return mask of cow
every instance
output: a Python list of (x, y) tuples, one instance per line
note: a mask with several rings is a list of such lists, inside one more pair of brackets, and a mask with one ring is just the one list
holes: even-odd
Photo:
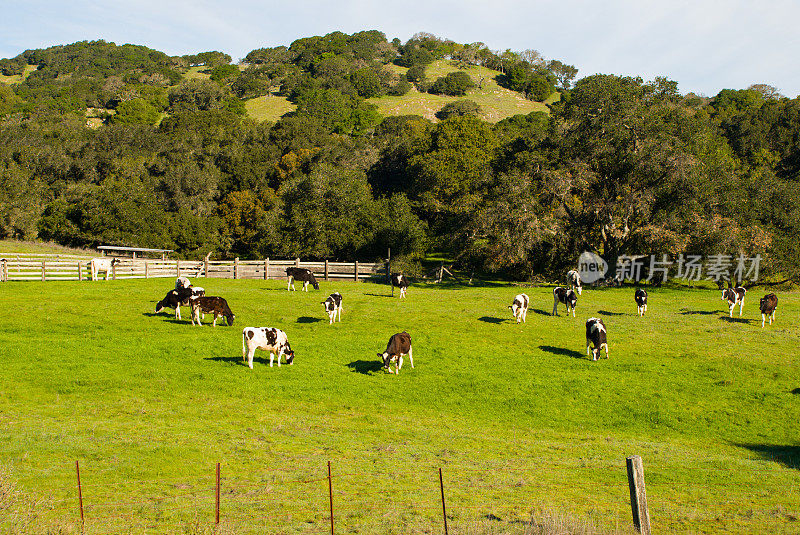
[(329, 324), (333, 324), (338, 314), (338, 321), (341, 322), (342, 302), (343, 298), (339, 292), (335, 292), (328, 297), (325, 301), (321, 302), (325, 309), (329, 317)]
[(294, 280), (303, 282), (303, 291), (308, 291), (307, 287), (310, 282), (316, 290), (319, 290), (319, 285), (312, 271), (305, 268), (293, 267), (289, 267), (285, 269), (288, 282), (287, 287), (287, 291), (291, 290), (295, 290), (294, 284)]
[(644, 316), (647, 309), (647, 300), (648, 296), (647, 292), (643, 289), (636, 289), (634, 298), (637, 305), (637, 312), (639, 316)]
[(575, 317), (575, 309), (577, 302), (577, 296), (573, 290), (561, 287), (557, 287), (553, 289), (554, 303), (552, 315), (557, 315), (557, 306), (559, 302), (565, 304), (567, 308), (568, 316), (571, 310), (573, 317)]
[(196, 320), (197, 325), (201, 325), (200, 316), (201, 313), (214, 313), (213, 327), (220, 316), (224, 317), (228, 325), (232, 327), (235, 317), (224, 298), (216, 296), (199, 296), (190, 298), (190, 304), (192, 311), (192, 325), (195, 325)]
[[(414, 368), (411, 341), (411, 337), (407, 332), (403, 332), (392, 335), (387, 345), (386, 350), (382, 353), (377, 353), (378, 356), (382, 358), (384, 364), (384, 368), (390, 372), (398, 375), (403, 363), (403, 356), (408, 355), (412, 368)], [(392, 372), (390, 365), (393, 360), (395, 363), (395, 371)]]
[(582, 291), (582, 283), (579, 272), (575, 270), (572, 270), (567, 273), (567, 279), (570, 289), (577, 291), (577, 295), (581, 295)]
[(740, 316), (741, 318), (746, 289), (742, 287), (736, 287), (734, 288), (730, 287), (722, 290), (722, 301), (727, 300), (729, 308), (729, 314), (731, 318), (736, 304), (739, 304), (740, 308)]
[(193, 286), (181, 287), (169, 291), (163, 299), (157, 303), (155, 313), (159, 313), (165, 308), (175, 308), (175, 319), (181, 319), (180, 306), (190, 306), (190, 298), (193, 297), (205, 296), (205, 290), (201, 287)]
[(513, 303), (507, 308), (510, 308), (515, 319), (517, 323), (526, 321), (527, 309), (528, 309), (529, 299), (526, 294), (522, 293), (515, 296)]
[[(603, 321), (599, 318), (592, 317), (587, 320), (586, 325), (586, 342), (587, 356), (592, 356), (593, 361), (597, 361), (601, 349), (605, 348), (606, 358), (608, 358), (608, 353), (607, 332)], [(591, 349), (592, 344), (595, 347)]]
[(281, 367), (281, 355), (285, 356), (286, 363), (291, 366), (295, 355), (290, 345), (286, 333), (280, 329), (264, 327), (246, 327), (243, 331), (243, 359), (247, 362), (250, 369), (253, 370), (253, 357), (256, 349), (260, 349), (270, 352), (270, 367), (273, 367), (273, 361), (276, 354), (278, 366)]
[(774, 319), (775, 311), (777, 307), (778, 303), (778, 298), (773, 292), (764, 296), (760, 301), (760, 309), (762, 316), (762, 329), (764, 326), (766, 317), (769, 317), (769, 322), (771, 326)]
[(408, 279), (401, 273), (395, 273), (391, 275), (392, 297), (394, 293), (394, 288), (397, 287), (400, 289), (400, 298), (406, 297), (406, 291), (409, 286)]
[(177, 278), (176, 277), (175, 288), (175, 289), (184, 288), (188, 288), (192, 286), (190, 280), (187, 278), (189, 277), (181, 276)]
[(117, 258), (110, 259), (108, 258), (93, 258), (90, 262), (91, 280), (98, 280), (100, 272), (104, 272), (104, 280), (108, 281), (109, 274), (112, 270), (114, 265), (120, 264), (122, 262)]

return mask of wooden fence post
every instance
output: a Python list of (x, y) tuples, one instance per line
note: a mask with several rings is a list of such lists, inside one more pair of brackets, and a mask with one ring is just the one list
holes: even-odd
[(77, 262), (78, 280), (81, 281), (83, 280), (82, 273), (82, 266), (80, 261)]
[(354, 264), (354, 278), (355, 282), (358, 282), (358, 261), (355, 261)]
[(81, 533), (85, 532), (84, 531), (84, 511), (82, 499), (82, 490), (81, 485), (79, 465), (79, 461), (77, 459), (75, 464), (76, 470), (78, 490), (79, 505), (81, 521)]
[(295, 265), (296, 267), (300, 267), (300, 258), (296, 258), (295, 263)]
[(385, 266), (387, 278), (387, 283), (388, 281), (391, 285), (391, 249), (387, 247), (387, 258)]
[(328, 470), (329, 496), (330, 504), (330, 515), (331, 531), (331, 535), (334, 535), (334, 525), (333, 506), (332, 487), (331, 464), (329, 460), (327, 464)]
[(176, 259), (176, 277), (180, 277), (181, 276), (180, 261), (179, 259)]
[(42, 282), (46, 281), (46, 261), (44, 260), (42, 261), (41, 272), (41, 278)]
[(216, 465), (216, 478), (215, 499), (216, 503), (215, 512), (215, 530), (219, 527), (220, 519), (220, 465), (219, 461)]
[(240, 277), (238, 277), (239, 269), (239, 257), (234, 258), (234, 271), (233, 278), (236, 279)]
[(445, 535), (448, 535), (447, 517), (446, 513), (445, 500), (443, 484), (442, 468), (439, 468), (440, 488), (443, 513), (444, 523), (444, 527)]
[[(112, 280), (116, 280), (116, 263), (112, 262), (114, 261), (112, 260), (111, 268), (112, 272)], [(106, 273), (106, 279), (107, 277), (107, 271)]]
[(324, 280), (327, 281), (329, 280), (329, 260), (325, 258), (324, 267)]
[(269, 262), (269, 258), (267, 257), (264, 262), (264, 280), (268, 280)]
[(209, 264), (209, 259), (207, 255), (204, 259), (204, 265), (203, 263), (204, 269), (204, 277), (208, 278)]
[(145, 266), (145, 278), (148, 279), (149, 277), (149, 263), (146, 259), (144, 262)]
[(6, 259), (2, 259), (2, 271), (0, 274), (0, 278), (3, 282), (7, 282), (8, 280), (8, 264)]
[(630, 495), (631, 506), (634, 526), (636, 530), (644, 535), (650, 535), (650, 521), (647, 503), (644, 477), (643, 464), (640, 456), (636, 455), (627, 457), (626, 461)]

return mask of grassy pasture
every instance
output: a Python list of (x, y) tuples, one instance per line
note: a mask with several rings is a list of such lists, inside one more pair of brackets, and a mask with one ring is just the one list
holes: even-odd
[[(643, 456), (652, 524), (657, 532), (797, 533), (800, 514), (798, 368), (793, 356), (798, 337), (792, 321), (800, 310), (800, 294), (780, 294), (776, 325), (761, 328), (755, 289), (748, 295), (743, 318), (730, 320), (716, 290), (653, 289), (647, 317), (636, 317), (632, 289), (586, 290), (579, 300), (577, 317), (551, 317), (551, 288), (523, 288), (532, 300), (526, 324), (514, 325), (507, 306), (520, 288), (503, 284), (470, 288), (416, 284), (402, 302), (383, 284), (322, 281), (320, 291), (287, 293), (281, 281), (197, 280), (212, 295), (225, 295), (237, 317), (233, 327), (191, 327), (185, 308), (182, 322), (152, 309), (173, 283), (172, 279), (86, 283), (4, 283), (0, 292), (6, 313), (0, 329), (4, 373), (0, 374), (0, 488), (16, 487), (17, 499), (0, 518), (0, 532), (78, 531), (74, 460), (81, 460), (88, 533), (134, 532), (186, 533), (207, 531), (213, 522), (213, 463), (222, 462), (222, 524), (228, 533), (319, 533), (328, 526), (326, 462), (331, 460), (337, 533), (440, 533), (441, 523), (437, 469), (442, 466), (452, 533), (521, 533), (528, 520), (544, 518), (552, 511), (596, 525), (602, 531), (627, 531), (630, 514), (624, 457), (635, 454)], [(241, 364), (241, 329), (246, 326), (276, 326), (286, 330), (297, 355), (294, 366), (268, 367), (268, 354), (257, 352), (254, 371)], [(377, 357), (391, 334), (405, 329), (412, 335), (416, 369), (406, 362), (400, 376), (383, 373)], [(597, 314), (609, 329), (610, 359), (591, 362), (584, 352), (584, 320)], [(330, 327), (319, 302), (338, 289), (344, 296), (343, 322)]]

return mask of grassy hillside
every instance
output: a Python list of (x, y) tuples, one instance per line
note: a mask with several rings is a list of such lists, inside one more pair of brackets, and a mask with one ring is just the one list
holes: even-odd
[(32, 72), (36, 70), (36, 66), (32, 65), (25, 65), (24, 71), (22, 75), (7, 76), (0, 74), (0, 83), (9, 84), (17, 83), (21, 82)]
[[(111, 532), (122, 525), (153, 533), (206, 532), (213, 521), (213, 469), (222, 462), (222, 522), (228, 533), (318, 533), (327, 528), (327, 461), (331, 460), (337, 533), (431, 533), (442, 529), (437, 469), (442, 466), (452, 533), (520, 533), (529, 519), (552, 515), (583, 519), (606, 530), (625, 529), (630, 517), (624, 457), (638, 453), (644, 460), (651, 519), (656, 532), (795, 532), (800, 513), (798, 368), (792, 358), (797, 338), (791, 319), (800, 311), (799, 294), (781, 294), (776, 324), (762, 330), (756, 309), (757, 295), (748, 296), (744, 317), (729, 319), (716, 291), (653, 290), (647, 317), (636, 317), (632, 289), (586, 290), (579, 300), (577, 317), (550, 317), (551, 289), (526, 288), (532, 304), (526, 324), (513, 324), (507, 306), (521, 287), (499, 285), (482, 287), (412, 286), (407, 300), (391, 299), (386, 285), (322, 282), (320, 291), (286, 293), (283, 281), (197, 280), (212, 295), (225, 296), (236, 314), (234, 327), (191, 327), (186, 308), (181, 321), (152, 309), (173, 283), (171, 279), (97, 283), (4, 283), (1, 289), (8, 314), (0, 331), (5, 373), (0, 374), (0, 486), (16, 485), (17, 505), (0, 523), (0, 531), (33, 517), (25, 533), (42, 532), (53, 526), (76, 531), (75, 459), (81, 461), (88, 532)], [(241, 363), (241, 329), (246, 326), (277, 326), (287, 331), (296, 356), (295, 365), (269, 368), (267, 354), (259, 352), (252, 372)], [(399, 377), (383, 372), (377, 357), (391, 334), (403, 330), (412, 333), (415, 369), (407, 361)], [(591, 315), (602, 315), (608, 327), (611, 359), (592, 362), (585, 357), (583, 322)], [(319, 301), (336, 289), (345, 296), (343, 322), (328, 326)]]
[(296, 109), (295, 105), (288, 101), (285, 97), (270, 95), (250, 99), (245, 102), (245, 108), (249, 117), (258, 121), (265, 121), (276, 122), (283, 115)]
[(0, 240), (0, 253), (5, 252), (33, 253), (36, 254), (94, 254), (98, 251), (75, 248), (72, 248), (53, 243), (47, 243), (26, 241), (4, 240)]

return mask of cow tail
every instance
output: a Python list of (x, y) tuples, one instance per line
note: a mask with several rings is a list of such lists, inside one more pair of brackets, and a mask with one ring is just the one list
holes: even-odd
[(242, 335), (242, 347), (243, 359), (246, 359), (247, 355), (246, 346), (246, 330), (243, 330)]

